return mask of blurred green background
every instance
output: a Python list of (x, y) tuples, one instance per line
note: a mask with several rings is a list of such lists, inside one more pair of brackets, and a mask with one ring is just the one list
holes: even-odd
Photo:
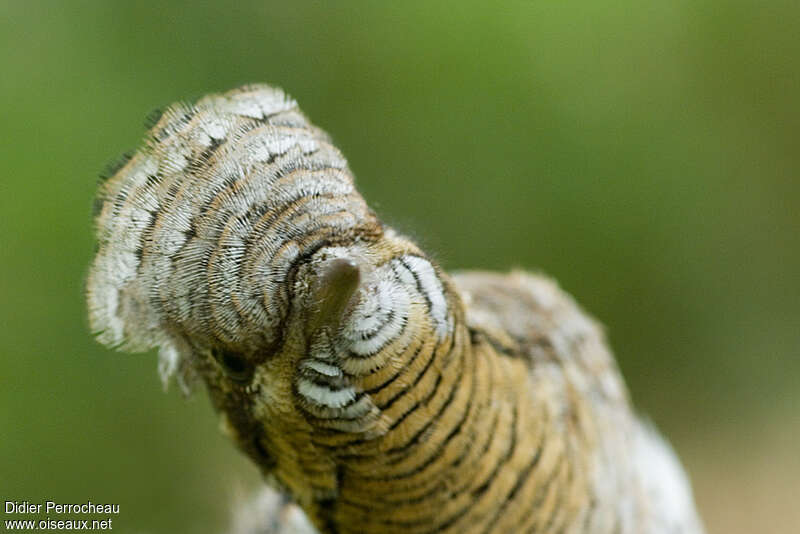
[(796, 532), (800, 525), (796, 496), (800, 490), (800, 169), (800, 5), (796, 1), (546, 2), (231, 2), (0, 2), (0, 353), (0, 493), (4, 499), (120, 503), (115, 531), (155, 533), (219, 532), (226, 523), (230, 504), (257, 482), (256, 472), (224, 440), (202, 390), (186, 401), (175, 388), (163, 395), (153, 355), (115, 354), (96, 344), (87, 331), (82, 286), (93, 248), (90, 209), (97, 174), (107, 160), (140, 143), (144, 115), (154, 107), (255, 81), (269, 82), (287, 89), (316, 123), (329, 131), (350, 161), (364, 196), (386, 221), (417, 238), (447, 269), (525, 267), (550, 273), (605, 325), (639, 410), (652, 417), (677, 448), (692, 477), (699, 506), (711, 533)]

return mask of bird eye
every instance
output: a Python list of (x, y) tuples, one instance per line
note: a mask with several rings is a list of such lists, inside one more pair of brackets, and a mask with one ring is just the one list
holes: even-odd
[(248, 381), (251, 377), (253, 368), (250, 362), (241, 355), (223, 349), (215, 348), (210, 352), (214, 358), (220, 365), (223, 369), (226, 375), (233, 381), (242, 383)]

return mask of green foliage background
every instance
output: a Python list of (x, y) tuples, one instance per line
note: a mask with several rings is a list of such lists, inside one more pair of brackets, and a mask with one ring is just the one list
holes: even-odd
[(796, 1), (716, 0), (655, 2), (519, 1), (498, 2), (54, 2), (1, 2), (0, 10), (0, 496), (14, 500), (121, 503), (122, 513), (113, 526), (124, 532), (217, 532), (225, 525), (230, 503), (257, 480), (255, 472), (220, 436), (203, 391), (184, 401), (176, 390), (162, 394), (153, 356), (115, 354), (92, 342), (85, 317), (83, 281), (92, 252), (90, 207), (97, 174), (107, 160), (140, 143), (143, 117), (154, 107), (259, 80), (288, 89), (314, 121), (329, 131), (351, 162), (364, 196), (385, 220), (416, 237), (447, 269), (526, 267), (551, 274), (605, 324), (636, 403), (672, 440), (694, 478), (698, 502), (712, 532), (789, 532), (800, 524), (795, 498), (800, 488), (800, 312), (800, 149), (800, 5)]

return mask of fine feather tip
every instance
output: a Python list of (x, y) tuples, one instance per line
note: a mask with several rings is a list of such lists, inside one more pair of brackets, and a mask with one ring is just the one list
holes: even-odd
[(103, 167), (98, 176), (98, 183), (102, 184), (115, 175), (123, 168), (125, 167), (135, 154), (135, 150), (128, 150), (110, 161)]

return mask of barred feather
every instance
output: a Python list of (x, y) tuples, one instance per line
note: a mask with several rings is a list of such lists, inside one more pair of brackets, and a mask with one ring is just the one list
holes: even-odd
[(661, 442), (643, 428), (631, 411), (625, 388), (598, 326), (549, 280), (528, 274), (463, 273), (450, 278), (409, 240), (381, 224), (355, 189), (345, 160), (323, 131), (313, 126), (283, 92), (264, 86), (250, 86), (167, 109), (150, 131), (146, 145), (101, 186), (96, 223), (99, 248), (90, 273), (88, 295), (91, 324), (102, 342), (134, 351), (160, 346), (165, 374), (178, 368), (201, 376), (232, 438), (260, 467), (271, 482), (300, 505), (320, 532), (477, 533), (540, 532), (644, 533), (701, 531), (681, 469)]

